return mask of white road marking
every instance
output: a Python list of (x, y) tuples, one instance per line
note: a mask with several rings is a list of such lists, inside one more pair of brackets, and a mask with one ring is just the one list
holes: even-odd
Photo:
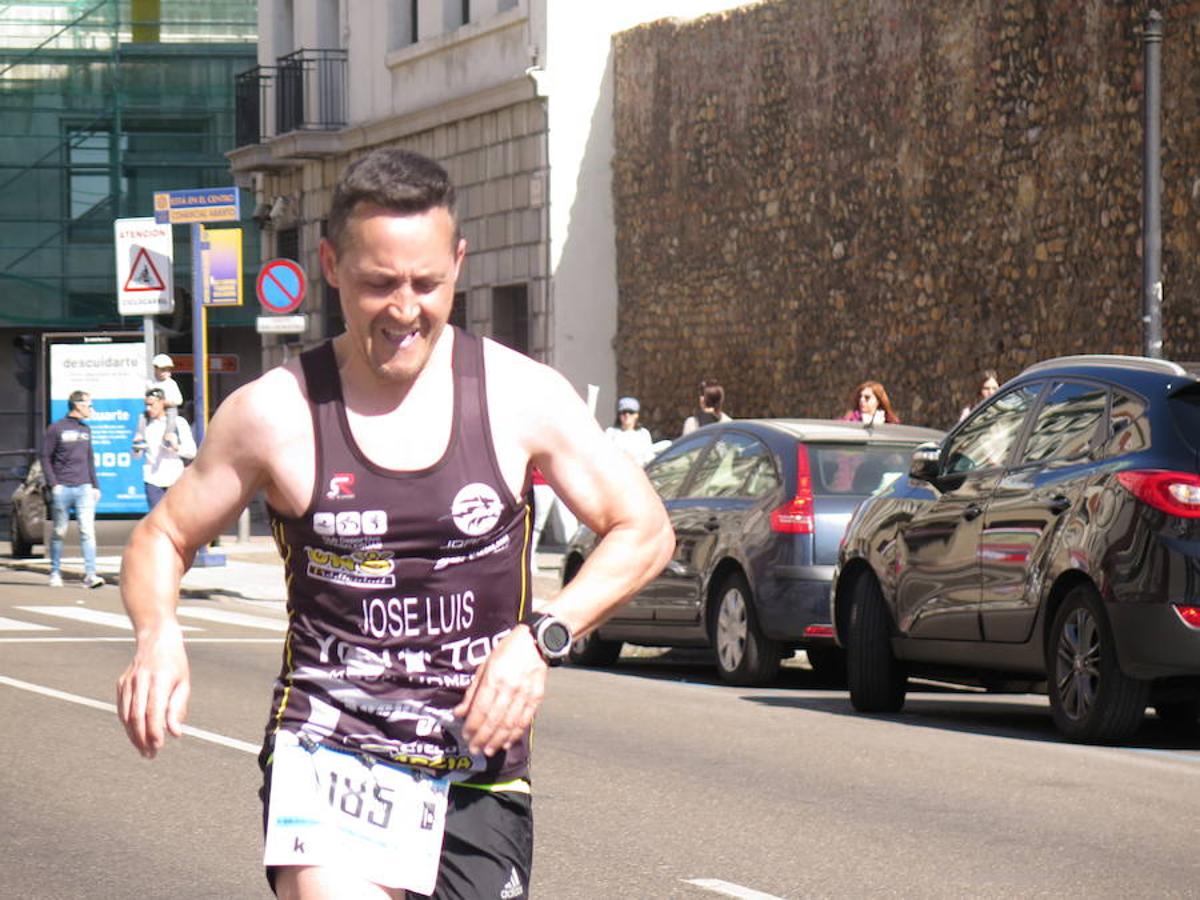
[(37, 624), (8, 618), (0, 617), (0, 631), (56, 631), (57, 629), (52, 626)]
[(779, 897), (718, 879), (683, 879), (684, 882), (721, 895), (738, 898), (742, 900), (783, 900)]
[[(128, 631), (132, 631), (133, 627), (128, 617), (123, 613), (113, 613), (76, 606), (23, 606), (16, 609), (42, 615), (70, 619), (90, 624), (96, 624)], [(189, 626), (181, 626), (182, 631), (193, 631), (198, 630)]]
[[(116, 715), (116, 705), (51, 688), (26, 682), (0, 675), (0, 684), (37, 694), (73, 703)], [(257, 755), (262, 747), (258, 745), (191, 726), (184, 725), (182, 730), (184, 735), (207, 741), (222, 746)]]
[(218, 623), (234, 625), (283, 633), (287, 630), (287, 622), (283, 620), (257, 616), (231, 611), (202, 607), (181, 607), (176, 610), (177, 616)]

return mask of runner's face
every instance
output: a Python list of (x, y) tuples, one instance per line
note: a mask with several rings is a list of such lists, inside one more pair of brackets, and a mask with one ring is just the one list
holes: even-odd
[(321, 243), (321, 259), (327, 281), (340, 291), (342, 309), (350, 342), (377, 377), (391, 382), (410, 383), (423, 370), (449, 317), (453, 301), (454, 287), (465, 251), (465, 240), (454, 241), (454, 223), (446, 209), (438, 208), (415, 215), (398, 215), (371, 204), (361, 204), (347, 222), (340, 253), (327, 240)]

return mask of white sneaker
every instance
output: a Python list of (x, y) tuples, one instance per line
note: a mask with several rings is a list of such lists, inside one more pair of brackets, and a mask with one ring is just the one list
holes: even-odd
[(104, 579), (94, 574), (84, 577), (82, 584), (85, 589), (94, 589), (104, 586), (106, 583)]
[(60, 573), (56, 572), (52, 572), (49, 577), (48, 586), (53, 587), (63, 587), (63, 581)]

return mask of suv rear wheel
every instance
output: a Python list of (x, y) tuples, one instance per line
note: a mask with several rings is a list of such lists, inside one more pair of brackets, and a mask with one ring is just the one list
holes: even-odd
[(735, 685), (752, 685), (768, 683), (776, 676), (780, 663), (779, 645), (763, 636), (758, 626), (752, 606), (750, 588), (741, 573), (733, 573), (724, 579), (718, 591), (714, 635), (718, 668), (722, 680)]
[(907, 674), (904, 665), (893, 656), (890, 642), (891, 631), (889, 618), (878, 583), (872, 575), (861, 575), (852, 586), (846, 654), (848, 687), (852, 704), (857, 711), (868, 713), (890, 713), (899, 711), (904, 705), (907, 683)]
[(1141, 724), (1147, 703), (1149, 687), (1147, 682), (1128, 677), (1119, 668), (1113, 637), (1098, 594), (1091, 585), (1078, 585), (1069, 592), (1055, 617), (1050, 635), (1048, 664), (1050, 704), (1056, 727), (1073, 741), (1106, 743), (1121, 741), (1131, 736)]

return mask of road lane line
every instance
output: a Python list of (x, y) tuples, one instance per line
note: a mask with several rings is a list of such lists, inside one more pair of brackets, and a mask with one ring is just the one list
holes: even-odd
[[(96, 624), (128, 631), (132, 631), (133, 627), (127, 615), (123, 613), (113, 613), (76, 606), (21, 606), (16, 609), (46, 616), (64, 618), (91, 624)], [(182, 631), (194, 631), (198, 629), (187, 626), (181, 626)]]
[(176, 610), (176, 615), (205, 621), (273, 631), (282, 633), (286, 631), (288, 626), (286, 620), (262, 617), (231, 611), (201, 607), (181, 607)]
[[(26, 682), (0, 675), (0, 684), (103, 711), (116, 715), (116, 704), (109, 703), (43, 686)], [(212, 743), (256, 755), (260, 752), (261, 746), (184, 724), (182, 731), (184, 735), (197, 738)]]
[(779, 897), (718, 879), (683, 879), (684, 882), (721, 895), (738, 898), (742, 900), (783, 900)]
[(54, 631), (59, 630), (51, 626), (38, 624), (2, 617), (0, 617), (0, 631)]

